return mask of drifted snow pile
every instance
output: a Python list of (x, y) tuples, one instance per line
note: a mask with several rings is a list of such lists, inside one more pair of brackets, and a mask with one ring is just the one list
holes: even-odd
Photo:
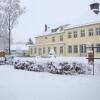
[(20, 69), (30, 71), (46, 72), (47, 72), (55, 74), (72, 74), (70, 75), (77, 74), (85, 74), (86, 72), (86, 65), (74, 62), (73, 63), (63, 62), (58, 62), (60, 63), (54, 62), (49, 61), (51, 62), (45, 62), (37, 63), (33, 61), (18, 61), (20, 60), (16, 61), (13, 63), (15, 69)]

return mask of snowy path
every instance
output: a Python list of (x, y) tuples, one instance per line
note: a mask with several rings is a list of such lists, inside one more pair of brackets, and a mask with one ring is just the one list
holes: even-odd
[(90, 75), (81, 75), (73, 76), (67, 75), (69, 76), (61, 75), (55, 75), (47, 73), (40, 72), (31, 72), (19, 70), (14, 70), (12, 66), (1, 66), (0, 64), (0, 100), (100, 100), (100, 76), (98, 75), (94, 76)]

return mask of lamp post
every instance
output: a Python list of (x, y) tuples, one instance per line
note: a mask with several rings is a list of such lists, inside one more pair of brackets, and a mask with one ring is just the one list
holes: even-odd
[(90, 8), (95, 14), (99, 14), (100, 10), (99, 12), (99, 6), (100, 4), (98, 3), (92, 3), (91, 5), (90, 3)]
[[(96, 47), (92, 46), (94, 47), (91, 46), (86, 48), (93, 50), (92, 51), (92, 53), (88, 53), (88, 59), (87, 57), (88, 61), (92, 61), (93, 63), (93, 76), (94, 74), (94, 59), (100, 59), (100, 58), (94, 58), (94, 48), (98, 48), (100, 47)], [(95, 2), (95, 3), (90, 4), (90, 8), (95, 14), (99, 14), (100, 13), (99, 6), (100, 4)]]

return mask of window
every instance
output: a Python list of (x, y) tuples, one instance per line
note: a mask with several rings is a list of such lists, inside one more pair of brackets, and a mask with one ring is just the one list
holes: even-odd
[(96, 28), (96, 35), (100, 35), (100, 28)]
[(70, 32), (68, 32), (68, 38), (72, 38), (72, 33)]
[(45, 47), (43, 47), (43, 54), (45, 54)]
[(68, 47), (68, 53), (72, 53), (72, 46), (70, 44)]
[(50, 47), (48, 47), (48, 55), (50, 51)]
[(88, 35), (91, 36), (93, 36), (93, 29), (89, 29), (88, 31)]
[(37, 49), (35, 47), (34, 49), (34, 54), (38, 53), (37, 52)]
[(60, 54), (63, 54), (63, 47), (61, 45), (60, 50)]
[(55, 37), (52, 37), (52, 42), (55, 42)]
[(81, 30), (80, 32), (80, 36), (83, 37), (85, 37), (85, 30)]
[(55, 55), (57, 53), (57, 49), (58, 48), (54, 47)]
[(95, 51), (100, 52), (100, 49), (100, 44), (98, 44), (95, 46), (99, 47), (98, 49), (97, 47), (97, 50)]
[(60, 36), (60, 41), (63, 41), (63, 35)]
[(74, 45), (74, 53), (77, 53), (78, 51), (78, 46), (76, 45)]
[(74, 31), (74, 38), (77, 38), (77, 31)]

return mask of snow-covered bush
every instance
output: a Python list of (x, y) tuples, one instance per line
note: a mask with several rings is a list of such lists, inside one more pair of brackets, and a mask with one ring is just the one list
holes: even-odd
[(31, 71), (43, 71), (42, 65), (37, 64), (31, 61), (18, 61), (20, 60), (14, 62), (14, 67), (15, 69), (19, 69)]
[(55, 67), (54, 62), (47, 62), (47, 63), (46, 67), (47, 65), (47, 70), (48, 72), (56, 74), (57, 72), (57, 68)]
[(20, 60), (14, 62), (14, 68), (16, 69), (20, 69), (25, 70), (32, 71), (45, 72), (43, 71), (55, 74), (72, 74), (70, 75), (77, 74), (84, 74), (86, 69), (85, 70), (86, 66), (85, 65), (76, 63), (76, 62), (71, 63), (65, 62), (56, 63), (58, 62), (53, 62), (49, 61), (51, 62), (42, 63), (38, 63), (31, 61), (18, 61)]
[(81, 74), (85, 73), (85, 66), (81, 64), (75, 62), (71, 63), (65, 62), (63, 62), (59, 64), (61, 67), (60, 72), (64, 74)]

